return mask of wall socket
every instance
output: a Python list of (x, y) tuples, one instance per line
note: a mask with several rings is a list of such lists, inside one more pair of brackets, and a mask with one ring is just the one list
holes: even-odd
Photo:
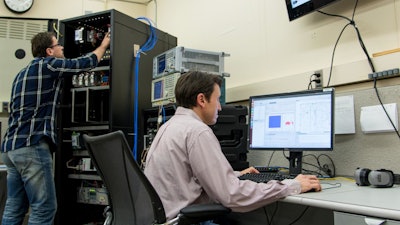
[(0, 108), (0, 113), (8, 113), (9, 111), (9, 102), (2, 102), (1, 109)]
[[(314, 72), (314, 80), (318, 80), (321, 82), (315, 82), (315, 87), (318, 88), (323, 88), (323, 72), (322, 70), (318, 70)], [(317, 74), (319, 74), (319, 78), (318, 76)]]

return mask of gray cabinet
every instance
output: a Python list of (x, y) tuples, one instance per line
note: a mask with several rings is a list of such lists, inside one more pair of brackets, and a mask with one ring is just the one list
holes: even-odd
[(400, 225), (400, 221), (388, 220), (388, 219), (373, 217), (362, 215), (353, 214), (341, 212), (336, 212), (335, 210), (334, 215), (334, 225)]

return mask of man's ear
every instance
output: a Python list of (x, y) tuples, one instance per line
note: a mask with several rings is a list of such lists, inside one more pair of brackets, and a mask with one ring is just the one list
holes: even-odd
[(47, 48), (46, 51), (46, 55), (48, 56), (52, 56), (53, 54), (53, 49), (51, 48)]
[(202, 107), (204, 106), (206, 102), (205, 95), (203, 93), (199, 93), (197, 96), (197, 104)]

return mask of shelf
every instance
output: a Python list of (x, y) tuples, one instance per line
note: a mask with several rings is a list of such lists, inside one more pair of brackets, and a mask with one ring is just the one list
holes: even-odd
[(104, 85), (100, 86), (93, 86), (81, 87), (71, 88), (71, 92), (78, 91), (96, 90), (106, 90), (110, 88), (109, 85)]
[(68, 178), (73, 179), (89, 180), (93, 180), (100, 181), (102, 180), (100, 176), (99, 175), (83, 174), (70, 174), (69, 173)]

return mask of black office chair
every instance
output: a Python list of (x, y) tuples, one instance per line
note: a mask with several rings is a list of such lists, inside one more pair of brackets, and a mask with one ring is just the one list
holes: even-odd
[(138, 164), (134, 159), (130, 148), (122, 131), (116, 131), (110, 133), (97, 136), (93, 136), (83, 135), (83, 139), (91, 157), (93, 163), (107, 188), (109, 201), (109, 210), (105, 212), (107, 216), (104, 224), (121, 225), (174, 224), (182, 225), (193, 224), (217, 218), (228, 214), (231, 210), (219, 204), (208, 204), (192, 205), (182, 209), (177, 217), (167, 222), (163, 205), (158, 195), (153, 187), (140, 168)]

